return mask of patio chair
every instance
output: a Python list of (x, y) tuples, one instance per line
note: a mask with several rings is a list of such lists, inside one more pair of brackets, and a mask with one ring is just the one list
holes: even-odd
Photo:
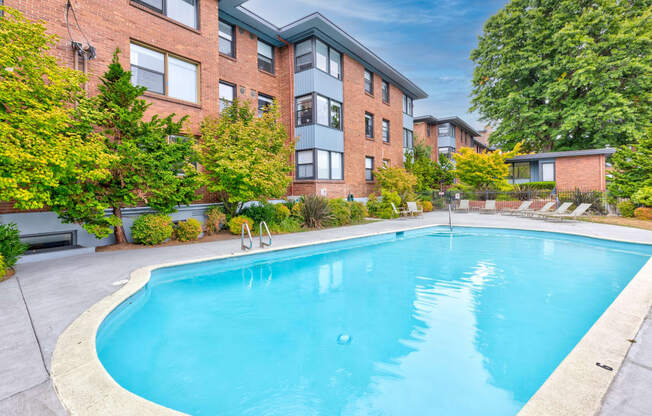
[(554, 213), (544, 216), (545, 219), (549, 220), (553, 220), (560, 219), (558, 220), (571, 219), (576, 219), (581, 216), (584, 215), (587, 210), (591, 207), (591, 203), (582, 203), (571, 212), (569, 213), (558, 214)]
[(533, 201), (525, 201), (521, 203), (519, 207), (515, 208), (502, 208), (501, 213), (512, 215), (528, 210), (531, 205), (532, 205)]
[(423, 212), (423, 210), (418, 208), (417, 203), (415, 202), (407, 202), (407, 210), (405, 210), (401, 211), (401, 214), (404, 214), (408, 216), (412, 216), (421, 215)]
[(460, 200), (459, 206), (455, 207), (455, 211), (466, 211), (468, 214), (470, 210), (470, 204), (469, 200)]
[(400, 210), (398, 210), (393, 202), (390, 202), (390, 204), (394, 213), (398, 216), (401, 216), (401, 212), (398, 211)]
[(536, 213), (536, 216), (540, 218), (544, 218), (548, 216), (562, 215), (567, 214), (568, 208), (573, 204), (570, 202), (563, 202), (554, 212), (548, 213), (550, 212), (546, 212)]
[(480, 208), (480, 213), (488, 214), (491, 213), (496, 213), (496, 201), (494, 200), (486, 200), (485, 205), (484, 207)]
[(521, 211), (515, 213), (515, 215), (526, 216), (530, 216), (534, 215), (547, 213), (552, 208), (555, 203), (556, 202), (547, 202), (545, 205), (538, 210), (532, 210), (528, 209)]

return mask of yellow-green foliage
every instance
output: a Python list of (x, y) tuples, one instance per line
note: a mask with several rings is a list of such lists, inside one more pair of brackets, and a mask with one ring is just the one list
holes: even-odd
[(0, 281), (2, 281), (4, 276), (7, 274), (8, 268), (5, 263), (2, 254), (0, 254)]
[(188, 220), (178, 222), (174, 231), (174, 236), (176, 240), (184, 242), (194, 240), (196, 240), (202, 231), (201, 223), (197, 219), (193, 218), (189, 218)]
[(429, 201), (425, 200), (427, 201), (422, 201), (422, 205), (424, 213), (425, 212), (431, 212), (433, 209), (433, 205), (431, 201)]
[(392, 203), (398, 210), (401, 202), (400, 196), (394, 191), (382, 190), (381, 195), (382, 199), (380, 200), (373, 194), (369, 195), (367, 203), (367, 209), (370, 216), (386, 219), (395, 218), (399, 215), (393, 210)]
[(348, 202), (351, 213), (351, 223), (359, 223), (363, 221), (369, 214), (368, 214), (366, 206), (362, 202), (352, 201)]
[(634, 217), (634, 210), (636, 209), (636, 205), (630, 201), (626, 200), (619, 203), (618, 203), (617, 207), (619, 212), (622, 217), (630, 217), (628, 218)]
[[(50, 50), (60, 39), (55, 36), (46, 34), (43, 24), (30, 22), (14, 9), (0, 7), (5, 13), (0, 19), (0, 201), (12, 201), (17, 209), (38, 209), (48, 206), (57, 211), (56, 191), (77, 195), (79, 184), (109, 177), (108, 167), (112, 160), (98, 134), (87, 128), (79, 120), (80, 112), (75, 109), (74, 103), (84, 100), (85, 94), (83, 84), (86, 79), (82, 73), (60, 65)], [(104, 218), (104, 206), (94, 199), (77, 196), (84, 204), (83, 210), (99, 213), (98, 218)]]
[(218, 233), (226, 223), (226, 217), (225, 215), (218, 206), (214, 206), (205, 211), (206, 219), (204, 226), (204, 230), (207, 235), (212, 235)]
[(328, 206), (330, 210), (332, 217), (332, 224), (337, 226), (346, 225), (351, 223), (351, 212), (350, 205), (343, 199), (339, 198), (337, 199), (330, 199), (328, 202)]
[(652, 207), (652, 186), (646, 186), (639, 189), (632, 195), (631, 199), (634, 203), (642, 205), (646, 207)]
[(510, 186), (507, 181), (507, 177), (509, 173), (509, 168), (505, 161), (507, 159), (515, 156), (521, 148), (519, 144), (512, 151), (504, 153), (500, 151), (480, 153), (476, 153), (473, 149), (466, 147), (462, 147), (459, 153), (455, 153), (454, 156), (456, 162), (455, 169), (458, 179), (465, 185), (476, 190), (481, 189), (508, 190)]
[(414, 187), (417, 183), (417, 177), (414, 175), (408, 172), (402, 167), (382, 167), (374, 173), (376, 181), (381, 190), (393, 191), (399, 194), (399, 195), (407, 192), (411, 192)]
[(251, 231), (253, 232), (252, 228), (254, 223), (252, 219), (244, 216), (233, 217), (228, 223), (229, 229), (231, 233), (236, 235), (240, 235), (242, 230), (242, 224), (247, 223)]
[(159, 244), (169, 239), (173, 233), (173, 225), (172, 220), (169, 216), (162, 214), (145, 214), (135, 220), (131, 228), (132, 238), (136, 244), (152, 245)]
[(289, 218), (291, 213), (289, 208), (283, 204), (275, 204), (274, 209), (275, 207), (275, 213), (276, 221), (280, 223), (284, 220), (288, 218)]
[(293, 206), (291, 210), (291, 216), (300, 220), (301, 221), (303, 221), (303, 213), (302, 215), (303, 209), (303, 204), (302, 202), (298, 202), (293, 205)]

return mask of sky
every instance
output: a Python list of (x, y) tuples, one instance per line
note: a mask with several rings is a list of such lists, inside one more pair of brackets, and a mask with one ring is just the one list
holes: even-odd
[(414, 116), (431, 115), (436, 117), (459, 116), (477, 129), (483, 129), (484, 123), (479, 120), (480, 115), (469, 113), (473, 63), (470, 59), (470, 53), (476, 46), (485, 21), (505, 5), (508, 0), (249, 0), (243, 6), (279, 26), (283, 26), (310, 13), (318, 11), (359, 41), (415, 83), (428, 94), (430, 98), (414, 101)]

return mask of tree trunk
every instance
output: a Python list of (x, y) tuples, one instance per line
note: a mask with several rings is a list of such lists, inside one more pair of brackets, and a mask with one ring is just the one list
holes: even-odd
[(116, 241), (116, 244), (122, 244), (127, 243), (126, 237), (123, 226), (122, 225), (122, 215), (120, 207), (113, 207), (113, 215), (120, 219), (121, 223), (118, 225), (114, 226), (114, 233)]

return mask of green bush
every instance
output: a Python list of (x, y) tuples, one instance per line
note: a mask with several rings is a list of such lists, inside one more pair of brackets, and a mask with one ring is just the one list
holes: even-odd
[(554, 181), (541, 181), (537, 182), (529, 182), (521, 185), (526, 185), (532, 189), (539, 190), (547, 190), (551, 191), (555, 188), (556, 184)]
[(365, 206), (362, 202), (352, 201), (348, 202), (351, 215), (351, 223), (359, 223), (365, 220), (365, 218), (369, 215)]
[(277, 204), (273, 207), (275, 208), (275, 221), (279, 223), (288, 218), (289, 218), (291, 213), (289, 208), (286, 205), (282, 204)]
[(239, 235), (241, 234), (243, 223), (247, 223), (251, 232), (254, 233), (253, 227), (254, 223), (252, 219), (245, 216), (236, 216), (231, 219), (228, 224), (229, 230), (232, 234)]
[(618, 203), (617, 207), (619, 212), (622, 217), (627, 217), (629, 218), (634, 217), (634, 211), (636, 208), (635, 204), (628, 200), (626, 200), (619, 203)]
[(0, 254), (0, 283), (3, 279), (4, 281), (4, 276), (7, 274), (8, 270), (8, 268), (5, 263), (2, 254)]
[(303, 222), (303, 213), (302, 215), (303, 209), (303, 203), (301, 202), (297, 202), (292, 205), (291, 212), (291, 217), (298, 219), (301, 222)]
[(172, 220), (169, 216), (162, 214), (145, 214), (136, 219), (131, 228), (132, 237), (135, 243), (139, 244), (150, 245), (159, 244), (169, 239), (173, 233), (173, 225)]
[(652, 220), (652, 208), (642, 207), (638, 207), (640, 208), (635, 209), (634, 214), (635, 218), (639, 219), (648, 220)]
[(349, 204), (343, 199), (332, 199), (328, 201), (328, 205), (332, 215), (332, 225), (339, 226), (346, 225), (351, 223), (351, 210)]
[(652, 207), (652, 186), (647, 186), (639, 189), (632, 195), (631, 199), (633, 203), (642, 205), (646, 207)]
[(602, 215), (606, 214), (604, 204), (605, 200), (604, 199), (605, 195), (599, 191), (582, 191), (578, 188), (573, 191), (567, 192), (559, 192), (558, 197), (560, 202), (571, 202), (575, 208), (576, 207), (583, 203), (590, 203), (591, 205), (589, 212)]
[(367, 208), (370, 215), (377, 218), (381, 218), (386, 219), (395, 218), (399, 215), (393, 210), (392, 202), (398, 211), (401, 204), (401, 199), (397, 192), (384, 190), (381, 193), (382, 200), (379, 201), (374, 194), (370, 195), (367, 202)]
[(275, 233), (288, 233), (297, 232), (301, 230), (302, 226), (301, 222), (297, 219), (293, 217), (290, 217), (283, 220), (278, 223), (271, 224), (269, 227), (270, 228), (270, 232)]
[(206, 219), (204, 226), (204, 230), (207, 235), (211, 235), (216, 234), (226, 225), (226, 215), (222, 211), (222, 209), (218, 206), (214, 206), (205, 211)]
[(4, 260), (4, 267), (8, 269), (14, 266), (20, 256), (24, 253), (28, 246), (20, 241), (18, 228), (15, 223), (10, 223), (8, 224), (0, 224), (0, 253)]
[(181, 221), (177, 223), (174, 232), (174, 238), (179, 241), (183, 242), (195, 240), (198, 238), (202, 231), (201, 223), (194, 218), (190, 218), (185, 221)]
[(429, 212), (433, 211), (433, 205), (431, 201), (429, 201), (425, 200), (427, 201), (422, 201), (423, 211), (425, 212)]
[(333, 218), (329, 206), (327, 198), (317, 195), (306, 195), (303, 199), (301, 207), (301, 213), (305, 226), (309, 228), (321, 228), (329, 224)]
[(379, 200), (376, 195), (373, 193), (368, 196), (366, 207), (369, 215), (373, 217), (378, 217), (378, 214), (381, 208), (381, 204)]
[(269, 225), (271, 223), (275, 221), (276, 216), (276, 212), (275, 205), (268, 202), (259, 202), (251, 205), (243, 209), (239, 212), (239, 216), (244, 216), (249, 218), (255, 223), (253, 224), (258, 224), (264, 221)]

